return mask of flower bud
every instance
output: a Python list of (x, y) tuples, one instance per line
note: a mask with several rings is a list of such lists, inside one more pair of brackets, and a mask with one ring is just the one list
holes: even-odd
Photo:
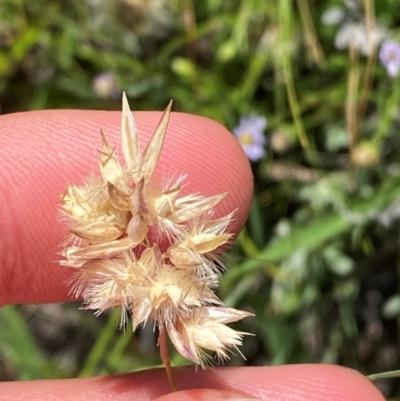
[(352, 161), (354, 165), (361, 167), (371, 167), (379, 163), (380, 157), (379, 151), (372, 143), (368, 142), (363, 142), (358, 145), (354, 150), (352, 157)]

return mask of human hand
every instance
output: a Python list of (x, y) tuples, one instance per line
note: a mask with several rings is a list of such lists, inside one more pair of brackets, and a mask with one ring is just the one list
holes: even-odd
[[(61, 302), (69, 300), (66, 283), (71, 273), (68, 269), (60, 267), (56, 261), (65, 230), (57, 221), (59, 201), (56, 194), (63, 193), (70, 182), (78, 184), (92, 171), (97, 171), (94, 150), (99, 148), (99, 128), (103, 129), (111, 143), (118, 143), (120, 112), (70, 111), (47, 111), (11, 114), (0, 117), (0, 203), (2, 210), (0, 229), (0, 305), (15, 303), (19, 304)], [(193, 367), (178, 368), (175, 375), (180, 392), (171, 394), (167, 378), (163, 368), (112, 377), (26, 382), (9, 382), (0, 384), (0, 400), (137, 400), (189, 400), (198, 399), (211, 400), (255, 398), (273, 401), (286, 400), (378, 401), (383, 399), (377, 389), (359, 373), (345, 368), (326, 365), (293, 365), (276, 367), (221, 368), (196, 373)], [(185, 191), (198, 192), (206, 196), (226, 192), (230, 195), (215, 208), (220, 217), (239, 207), (230, 232), (238, 232), (246, 219), (252, 195), (252, 177), (248, 162), (240, 147), (226, 129), (211, 120), (189, 115), (173, 113), (156, 174), (189, 174)], [(153, 112), (137, 112), (135, 118), (143, 139), (148, 139), (161, 114)]]

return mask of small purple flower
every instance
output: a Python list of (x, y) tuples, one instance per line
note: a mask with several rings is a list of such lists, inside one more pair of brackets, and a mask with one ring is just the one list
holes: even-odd
[(394, 78), (398, 76), (400, 71), (400, 44), (394, 41), (386, 40), (382, 45), (380, 51), (379, 56), (381, 63), (385, 66), (390, 77)]
[(252, 161), (257, 161), (261, 159), (265, 154), (264, 146), (266, 142), (266, 140), (263, 132), (267, 125), (267, 118), (255, 115), (252, 115), (247, 117), (241, 117), (239, 125), (233, 129), (233, 133), (241, 144), (248, 158)]
[(107, 99), (115, 99), (119, 97), (121, 93), (121, 91), (118, 85), (116, 77), (113, 72), (105, 72), (96, 75), (93, 80), (93, 90), (96, 95), (100, 98)]

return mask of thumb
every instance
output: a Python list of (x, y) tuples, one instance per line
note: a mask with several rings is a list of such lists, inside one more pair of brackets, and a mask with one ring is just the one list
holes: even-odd
[(210, 401), (252, 401), (260, 400), (250, 396), (246, 394), (233, 391), (220, 390), (208, 389), (191, 389), (193, 390), (188, 390), (171, 393), (164, 395), (154, 400), (155, 401), (201, 401), (205, 400)]

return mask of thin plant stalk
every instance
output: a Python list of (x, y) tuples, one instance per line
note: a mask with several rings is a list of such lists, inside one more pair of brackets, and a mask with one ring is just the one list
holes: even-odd
[(308, 139), (302, 121), (299, 103), (298, 101), (294, 84), (291, 57), (290, 44), (292, 39), (291, 34), (292, 21), (291, 20), (292, 10), (290, 4), (287, 0), (282, 0), (279, 4), (279, 20), (281, 28), (281, 39), (283, 44), (283, 50), (281, 56), (281, 62), (289, 104), (294, 121), (301, 146), (307, 150), (309, 147)]
[(325, 61), (324, 53), (318, 40), (317, 35), (315, 29), (315, 25), (311, 14), (309, 2), (307, 1), (296, 0), (296, 1), (305, 35), (306, 44), (308, 51), (308, 55), (311, 62), (313, 62), (320, 67), (322, 67)]
[(197, 42), (196, 44), (197, 34), (196, 17), (195, 12), (194, 5), (192, 0), (185, 0), (183, 3), (183, 8), (182, 19), (185, 30), (187, 42), (186, 48), (186, 52), (188, 59), (192, 61), (193, 65), (197, 64), (196, 63), (197, 55)]
[(376, 46), (372, 46), (373, 36), (375, 29), (376, 24), (375, 17), (374, 0), (364, 0), (365, 15), (366, 19), (367, 32), (368, 48), (371, 50), (368, 55), (366, 68), (363, 79), (363, 83), (364, 83), (360, 97), (358, 109), (358, 118), (360, 122), (364, 117), (367, 104), (373, 81), (376, 64), (377, 54), (376, 50)]
[(350, 146), (350, 153), (352, 157), (357, 143), (358, 131), (357, 104), (357, 95), (359, 82), (359, 78), (360, 74), (358, 62), (358, 51), (354, 46), (350, 45), (349, 47), (349, 51), (351, 63), (348, 79), (346, 102), (346, 120), (347, 130), (349, 134), (350, 138), (349, 142)]
[(169, 353), (167, 343), (167, 339), (166, 332), (164, 326), (160, 323), (159, 330), (158, 344), (160, 348), (160, 356), (165, 368), (172, 391), (177, 391), (177, 387), (176, 383), (171, 365)]
[(380, 379), (384, 379), (395, 378), (400, 377), (400, 370), (395, 370), (393, 371), (389, 371), (380, 373), (372, 374), (365, 377), (371, 381), (375, 381)]
[(104, 356), (105, 351), (115, 336), (115, 327), (117, 326), (120, 319), (120, 313), (118, 310), (114, 310), (109, 316), (107, 321), (95, 343), (90, 351), (89, 356), (86, 358), (85, 363), (80, 372), (78, 377), (82, 378), (85, 377), (89, 377), (94, 374), (96, 368)]
[(387, 101), (381, 116), (379, 125), (371, 141), (379, 147), (381, 143), (385, 137), (388, 133), (391, 125), (393, 121), (395, 114), (394, 112), (400, 100), (400, 86), (396, 84), (397, 85), (393, 85), (393, 89)]

